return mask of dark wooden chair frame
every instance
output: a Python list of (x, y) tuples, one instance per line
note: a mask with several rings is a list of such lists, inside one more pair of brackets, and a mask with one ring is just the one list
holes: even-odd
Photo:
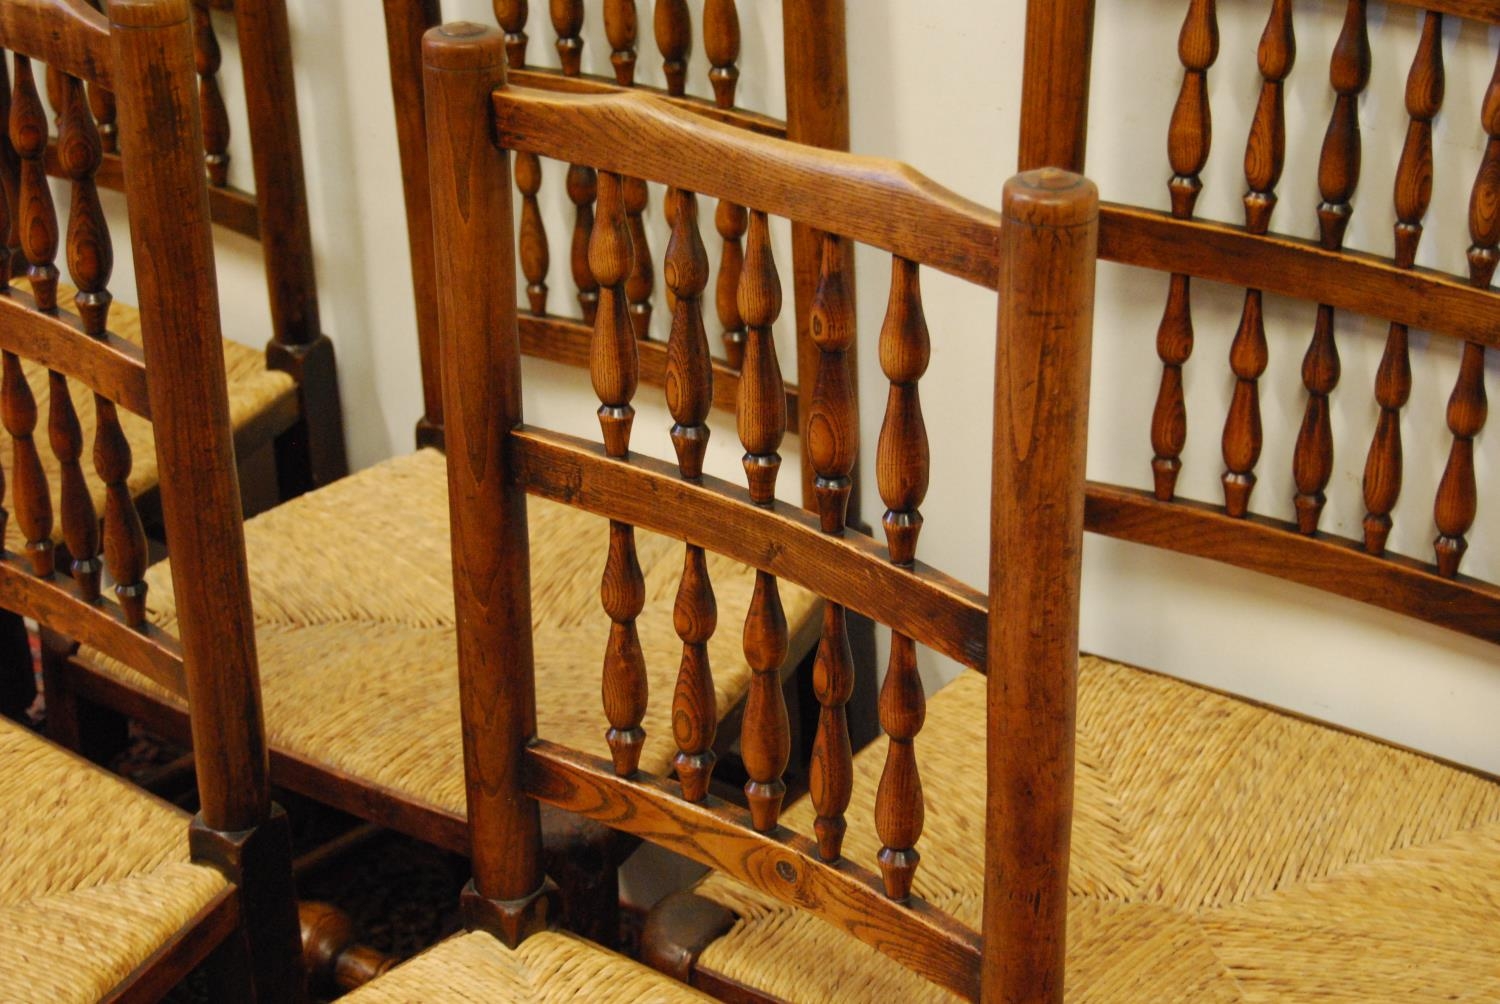
[[(222, 870), (235, 886), (119, 988), (118, 1000), (154, 1000), (212, 954), (225, 999), (297, 1000), (302, 984), (286, 818), (270, 801), (250, 600), (215, 287), (207, 187), (196, 151), (201, 144), (188, 0), (112, 0), (107, 18), (82, 0), (12, 0), (0, 6), (0, 46), (58, 70), (65, 95), (63, 146), (75, 189), (67, 260), (80, 293), (77, 316), (55, 305), (57, 226), (43, 170), (47, 126), (29, 61), (13, 117), (39, 139), (22, 157), (18, 210), (32, 295), (8, 288), (0, 299), (0, 340), (5, 350), (4, 412), (17, 459), (9, 504), (28, 535), (50, 521), (50, 495), (32, 437), (37, 413), (17, 357), (37, 360), (52, 369), (53, 391), (47, 434), (63, 463), (61, 520), (73, 563), (56, 569), (51, 544), (0, 558), (0, 597), (7, 608), (122, 659), (190, 700), (201, 808), (188, 834), (192, 857)], [(144, 335), (141, 349), (107, 333), (108, 257), (92, 253), (109, 237), (94, 187), (102, 150), (85, 96), (85, 84), (118, 92), (118, 139), (131, 165), (124, 175), (134, 248), (152, 259), (138, 274)], [(124, 483), (130, 467), (129, 449), (113, 417), (115, 405), (152, 418), (160, 465), (162, 514), (175, 554), (174, 578), (182, 600), (178, 637), (172, 638), (144, 622), (145, 542), (137, 510)], [(102, 416), (95, 456), (110, 490), (102, 534), (78, 468), (82, 442), (68, 392), (69, 380), (90, 389)], [(102, 596), (100, 576), (107, 565), (119, 600)]]
[[(1095, 219), (1093, 186), (1063, 172), (1043, 172), (1008, 185), (1005, 218), (953, 197), (899, 166), (783, 145), (698, 121), (640, 96), (577, 97), (506, 87), (503, 35), (474, 25), (449, 25), (426, 35), (427, 89), (438, 293), (474, 880), (465, 899), (467, 923), (514, 944), (548, 922), (552, 888), (543, 876), (538, 799), (651, 839), (820, 915), (960, 994), (1038, 1000), (1060, 987), (1069, 823)], [(522, 423), (514, 251), (494, 235), (512, 233), (510, 161), (521, 152), (586, 163), (617, 176), (649, 178), (825, 228), (829, 262), (850, 239), (1002, 290), (996, 387), (990, 593), (986, 596), (893, 552), (915, 542), (909, 520), (887, 521), (892, 550), (844, 527), (837, 492), (826, 492), (816, 517), (772, 502), (763, 473), (750, 474), (750, 493), (691, 470), (628, 454), (628, 426), (638, 360), (623, 315), (618, 233), (589, 249), (603, 292), (593, 347), (604, 447)], [(820, 826), (817, 843), (777, 826), (775, 690), (753, 689), (743, 736), (772, 774), (749, 785), (750, 812), (633, 769), (629, 721), (615, 721), (630, 696), (628, 655), (605, 659), (613, 762), (536, 737), (525, 499), (530, 492), (588, 509), (615, 520), (604, 605), (624, 638), (632, 618), (628, 527), (641, 527), (716, 550), (757, 566), (767, 590), (746, 625), (746, 649), (759, 673), (774, 671), (777, 655), (774, 580), (782, 575), (831, 598), (826, 673), (841, 678), (837, 610), (859, 609), (912, 638), (989, 672), (989, 791), (983, 936), (974, 934), (921, 903), (889, 897), (890, 883), (838, 855), (837, 825)], [(769, 379), (763, 343), (740, 386), (740, 432), (756, 440), (777, 423), (779, 380)], [(844, 429), (852, 395), (832, 391), (845, 340), (840, 333), (820, 348), (814, 408)], [(778, 303), (764, 271), (739, 287), (762, 339)], [(837, 742), (839, 683), (823, 695), (828, 786), (850, 754)], [(825, 321), (841, 333), (847, 320), (825, 282)], [(926, 441), (902, 424), (913, 465)], [(740, 168), (730, 178), (718, 167), (732, 159)]]

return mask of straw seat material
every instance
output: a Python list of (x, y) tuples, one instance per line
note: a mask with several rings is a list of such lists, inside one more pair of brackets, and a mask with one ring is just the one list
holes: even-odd
[[(423, 450), (372, 467), (247, 521), (246, 534), (268, 738), (274, 747), (327, 765), (420, 804), (461, 815), (465, 810), (445, 459), (435, 450)], [(533, 565), (532, 591), (540, 735), (608, 757), (599, 676), (610, 624), (598, 597), (609, 537), (606, 519), (534, 497), (528, 506)], [(637, 548), (646, 586), (646, 604), (637, 625), (653, 698), (644, 725), (647, 737), (640, 768), (665, 775), (676, 748), (671, 734), (671, 696), (683, 650), (671, 616), (684, 556), (681, 542), (637, 530)], [(752, 570), (714, 554), (707, 562), (718, 602), (720, 628), (709, 645), (720, 716), (728, 712), (749, 685), (739, 632), (754, 589)], [(148, 571), (150, 619), (172, 631), (175, 605), (166, 561)], [(781, 594), (791, 633), (817, 631), (818, 601), (809, 593), (784, 583)], [(146, 678), (86, 650), (83, 656), (131, 687), (183, 704)]]
[(0, 718), (0, 873), (0, 1000), (52, 1004), (97, 1001), (173, 936), (228, 886), (219, 870), (189, 862), (187, 815), (43, 740), (7, 719)]
[[(1070, 877), (1067, 996), (1070, 1002), (1251, 1002), (1500, 1001), (1500, 785), (1418, 756), (1143, 671), (1085, 656), (1080, 673), (1076, 797)], [(793, 1001), (921, 1001), (950, 999), (943, 990), (805, 912), (783, 905), (720, 875), (710, 875), (694, 891), (734, 910), (742, 919), (699, 957), (700, 966)], [(928, 806), (915, 885), (917, 894), (977, 929), (980, 920), (983, 862), (985, 679), (969, 671), (934, 695), (917, 746)], [(845, 855), (873, 870), (880, 843), (869, 822), (887, 743), (883, 738), (858, 755)], [(787, 826), (808, 833), (814, 813), (806, 797), (785, 812)]]
[[(289, 374), (268, 369), (263, 352), (224, 338), (224, 347), (231, 425), (236, 432), (282, 406), (295, 407), (296, 383)], [(158, 474), (151, 423), (121, 407), (117, 411), (132, 454), (132, 470), (126, 484), (136, 498), (157, 486)], [(45, 367), (24, 357), (21, 362), (37, 404), (38, 421), (36, 435), (40, 459), (53, 495), (53, 512), (59, 512), (60, 470), (56, 455), (46, 443), (50, 386)], [(93, 400), (84, 386), (70, 383), (71, 399), (81, 427), (84, 450), (81, 467), (97, 512), (103, 514), (105, 494), (91, 460), (96, 422)], [(109, 331), (137, 345), (141, 343), (140, 314), (135, 307), (117, 301), (110, 307)], [(7, 523), (5, 547), (19, 554), (25, 537), (14, 518)], [(59, 284), (58, 301), (61, 308), (72, 310), (73, 288)], [(7, 484), (11, 482), (11, 453), (6, 449), (0, 457)], [(54, 519), (53, 540), (61, 540), (61, 519)], [(25, 280), (16, 280), (16, 287), (27, 289)]]
[(710, 999), (666, 976), (572, 934), (548, 931), (530, 936), (512, 951), (488, 933), (474, 932), (453, 936), (341, 999), (354, 1004), (439, 1004), (443, 1002), (536, 1002), (542, 1004), (588, 1000), (600, 1004), (664, 1004), (705, 1001)]

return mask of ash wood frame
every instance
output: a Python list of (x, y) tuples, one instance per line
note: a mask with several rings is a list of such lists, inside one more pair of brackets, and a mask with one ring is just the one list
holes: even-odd
[[(507, 86), (502, 35), (472, 24), (430, 30), (424, 48), (435, 229), (442, 234), (437, 268), (469, 814), (475, 876), (465, 900), (467, 922), (515, 944), (547, 923), (552, 889), (542, 873), (538, 798), (660, 842), (820, 915), (960, 994), (1014, 1000), (1060, 997), (1069, 821), (1096, 198), (1091, 184), (1059, 171), (1011, 181), (998, 242), (1002, 298), (997, 359), (990, 590), (983, 603), (984, 667), (989, 670), (989, 788), (984, 938), (923, 907), (887, 900), (878, 879), (850, 861), (826, 866), (807, 838), (753, 830), (744, 811), (712, 799), (690, 804), (662, 779), (640, 775), (536, 737), (525, 496), (537, 492), (683, 538), (691, 545), (724, 546), (706, 524), (665, 505), (632, 506), (630, 496), (662, 490), (672, 474), (611, 447), (608, 459), (583, 444), (522, 425), (514, 250), (495, 234), (511, 234), (510, 150), (568, 158), (571, 139), (587, 147), (593, 167), (680, 185), (809, 222), (962, 275), (983, 275), (949, 225), (915, 226), (929, 212), (968, 221), (983, 236), (994, 217), (917, 183), (895, 165), (762, 142), (642, 96), (576, 98)], [(862, 595), (856, 583), (875, 556), (849, 538), (830, 540), (848, 570), (818, 581), (796, 554), (811, 527), (774, 505), (758, 509), (706, 479), (679, 497), (765, 545), (753, 563), (888, 619), (898, 618), (904, 595)], [(846, 208), (865, 184), (904, 228)], [(733, 159), (740, 169), (729, 179), (701, 166)], [(819, 182), (820, 207), (798, 195), (810, 181)]]
[[(198, 788), (201, 807), (187, 834), (193, 860), (221, 869), (234, 884), (111, 993), (112, 999), (151, 999), (212, 952), (219, 954), (225, 999), (301, 1000), (302, 982), (286, 819), (270, 801), (253, 629), (215, 286), (207, 186), (201, 163), (202, 138), (187, 0), (112, 0), (107, 18), (81, 0), (13, 0), (0, 8), (0, 46), (119, 93), (119, 139), (130, 167), (125, 176), (133, 250), (151, 261), (138, 275), (143, 323), (143, 352), (127, 353), (108, 339), (97, 341), (63, 313), (40, 315), (31, 297), (0, 296), (0, 313), (11, 327), (7, 347), (72, 373), (79, 382), (106, 396), (112, 391), (150, 416), (163, 474), (160, 489), (164, 520), (179, 562), (173, 577), (184, 598), (176, 640), (126, 627), (114, 603), (86, 597), (55, 573), (7, 553), (0, 561), (7, 606), (53, 630), (90, 640), (187, 696), (192, 708), (191, 729), (199, 754)], [(110, 360), (109, 366), (68, 362)]]
[[(1259, 289), (1425, 330), (1437, 335), (1492, 348), (1500, 344), (1500, 292), (1454, 275), (1421, 267), (1403, 268), (1392, 258), (1194, 217), (1188, 218), (1132, 205), (1105, 202), (1100, 206), (1100, 258), (1149, 269)], [(1088, 484), (1087, 527), (1089, 531), (1199, 556), (1286, 579), (1429, 622), (1488, 641), (1500, 641), (1500, 585), (1461, 574), (1442, 576), (1433, 561), (1387, 552), (1371, 553), (1361, 541), (1324, 531), (1301, 533), (1295, 521), (1258, 515), (1230, 516), (1224, 506), (1093, 481)], [(1080, 171), (1086, 162), (1094, 0), (1029, 0), (1019, 163), (1024, 170), (1045, 165)], [(1396, 0), (1396, 5), (1497, 24), (1500, 12), (1492, 3), (1439, 0), (1425, 4)], [(1339, 393), (1365, 393), (1364, 388), (1346, 388)]]

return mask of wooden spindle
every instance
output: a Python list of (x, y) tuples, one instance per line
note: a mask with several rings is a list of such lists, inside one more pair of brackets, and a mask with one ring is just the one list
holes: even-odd
[(1252, 233), (1266, 234), (1277, 199), (1275, 190), (1284, 166), (1285, 143), (1284, 82), (1293, 67), (1296, 52), (1292, 16), (1291, 0), (1273, 0), (1272, 7), (1258, 50), (1258, 64), (1262, 79), (1261, 92), (1248, 139), (1244, 162), (1247, 190), (1244, 200), (1247, 227)]
[(520, 265), (527, 282), (526, 290), (529, 308), (534, 315), (545, 315), (548, 290), (546, 278), (550, 264), (550, 253), (544, 224), (538, 202), (538, 195), (541, 183), (541, 170), (540, 159), (535, 153), (519, 152), (515, 156), (515, 179), (522, 198), (519, 232)]
[(520, 69), (526, 67), (526, 50), (529, 39), (525, 29), (529, 14), (529, 0), (493, 0), (493, 8), (497, 23), (504, 31), (504, 43), (508, 66), (512, 69)]
[(636, 45), (638, 33), (638, 24), (636, 0), (605, 0), (604, 15), (606, 34), (612, 48), (611, 61), (618, 83), (623, 86), (633, 86), (637, 59)]
[[(1430, 12), (1425, 15), (1421, 39), (1409, 73), (1406, 92), (1406, 106), (1410, 120), (1396, 176), (1394, 198), (1397, 221), (1394, 228), (1395, 265), (1412, 269), (1423, 229), (1423, 219), (1430, 203), (1433, 171), (1432, 122), (1441, 107), (1444, 88), (1444, 70), (1441, 45), (1442, 14)], [(1390, 515), (1400, 495), (1403, 473), (1403, 457), (1399, 416), (1410, 395), (1411, 379), (1407, 326), (1392, 322), (1373, 389), (1380, 412), (1367, 457), (1362, 488), (1367, 511), (1363, 522), (1365, 551), (1377, 555), (1383, 554), (1392, 524)]]
[(784, 387), (771, 328), (782, 307), (781, 285), (771, 250), (768, 220), (764, 212), (751, 210), (743, 270), (737, 293), (738, 310), (747, 327), (746, 346), (740, 382), (737, 410), (739, 436), (746, 451), (743, 460), (751, 498), (757, 505), (768, 506), (774, 502), (775, 485), (782, 459), (778, 451), (786, 431), (787, 419)]
[[(94, 180), (102, 159), (102, 146), (82, 82), (69, 76), (63, 83), (64, 101), (57, 147), (59, 165), (72, 182), (71, 208), (67, 239), (67, 258), (71, 277), (78, 291), (74, 300), (85, 331), (97, 338), (104, 335), (112, 295), (106, 290), (113, 262), (110, 236)], [(99, 598), (101, 564), (98, 516), (80, 464), (84, 440), (66, 380), (54, 371), (50, 375), (49, 437), (60, 464), (60, 514), (64, 537), (72, 560), (70, 571), (87, 601)]]
[(685, 547), (684, 567), (674, 609), (674, 626), (683, 644), (683, 652), (673, 698), (673, 731), (678, 750), (674, 762), (684, 799), (697, 803), (706, 797), (716, 758), (713, 748), (717, 724), (716, 700), (707, 645), (717, 627), (717, 607), (709, 576), (703, 548), (690, 544)]
[[(599, 304), (592, 341), (590, 370), (594, 389), (601, 402), (598, 415), (608, 456), (626, 458), (635, 409), (631, 402), (638, 384), (639, 364), (623, 284), (630, 268), (630, 237), (625, 222), (621, 179), (610, 172), (598, 173), (598, 214), (589, 246), (589, 263), (599, 287)], [(601, 589), (602, 602), (613, 624), (604, 660), (602, 693), (605, 712), (610, 725), (606, 735), (617, 774), (625, 777), (636, 771), (646, 732), (639, 726), (647, 709), (647, 679), (635, 622), (644, 604), (644, 581), (636, 554), (633, 526), (611, 520), (609, 552)]]
[[(1434, 512), (1438, 535), (1434, 544), (1439, 575), (1454, 577), (1469, 543), (1465, 537), (1477, 514), (1477, 491), (1474, 461), (1474, 438), (1482, 430), (1487, 416), (1487, 398), (1484, 382), (1484, 346), (1466, 341), (1456, 382), (1448, 403), (1447, 420), (1453, 439), (1449, 457), (1439, 485)], [(1471, 194), (1469, 221), (1472, 243), (1467, 253), (1471, 285), (1481, 289), (1489, 287), (1500, 259), (1500, 61), (1499, 59), (1484, 99), (1480, 118), (1488, 140)]]
[[(819, 351), (805, 444), (815, 473), (814, 495), (824, 533), (843, 534), (852, 483), (850, 477), (858, 450), (858, 414), (848, 356), (855, 334), (853, 310), (843, 270), (848, 258), (838, 237), (824, 234), (821, 249), (820, 274), (809, 319), (810, 335)], [(820, 707), (810, 766), (810, 790), (817, 813), (814, 827), (822, 860), (832, 861), (840, 857), (853, 776), (852, 756), (846, 708), (856, 682), (844, 607), (830, 602), (825, 607), (822, 635), (814, 664), (813, 689)]]
[(9, 129), (12, 107), (12, 92), (10, 72), (4, 54), (0, 52), (0, 185), (3, 189), (7, 222), (0, 234), (5, 246), (0, 252), (0, 263), (3, 267), (5, 284), (8, 289), (10, 279), (24, 269), (24, 255), (20, 247), (21, 236), (20, 187), (20, 159), (10, 141)]
[(52, 576), (55, 567), (54, 549), (51, 539), (53, 520), (49, 489), (33, 436), (37, 420), (37, 405), (19, 358), (13, 353), (5, 352), (0, 367), (0, 417), (12, 440), (13, 456), (11, 468), (13, 511), (25, 540), (24, 547), (35, 574), (40, 577)]
[[(673, 295), (666, 389), (667, 404), (674, 421), (671, 432), (682, 478), (699, 479), (710, 430), (706, 423), (712, 403), (712, 369), (706, 332), (703, 325), (701, 297), (707, 284), (708, 260), (699, 232), (696, 195), (676, 190), (671, 196), (673, 225), (664, 264), (665, 280)], [(674, 761), (685, 800), (696, 802), (705, 798), (716, 758), (713, 748), (717, 722), (716, 702), (707, 646), (717, 625), (717, 609), (703, 549), (688, 543), (674, 613), (674, 626), (684, 646), (673, 701), (673, 730), (678, 749)]]
[(594, 205), (598, 194), (597, 175), (593, 168), (573, 164), (567, 171), (566, 188), (570, 201), (576, 206), (571, 245), (571, 268), (578, 292), (577, 296), (585, 323), (594, 325), (599, 301), (599, 285), (589, 264), (589, 247), (594, 224)]
[(717, 105), (722, 108), (733, 108), (736, 88), (740, 72), (736, 64), (740, 54), (740, 24), (735, 0), (706, 0), (703, 15), (703, 28), (705, 51), (711, 66), (709, 77)]
[(676, 191), (674, 223), (665, 258), (665, 280), (674, 297), (667, 361), (666, 400), (674, 422), (670, 432), (682, 477), (691, 480), (700, 478), (710, 430), (705, 422), (711, 410), (713, 375), (707, 337), (702, 318), (702, 295), (706, 287), (708, 272), (707, 255), (698, 228), (697, 196), (690, 192)]
[(648, 200), (648, 190), (645, 181), (635, 178), (624, 178), (622, 182), (625, 211), (632, 251), (632, 266), (625, 283), (625, 287), (633, 329), (638, 339), (645, 340), (649, 338), (655, 277), (651, 254), (644, 222), (644, 214)]
[[(1320, 160), (1319, 183), (1323, 200), (1318, 207), (1321, 244), (1332, 251), (1341, 247), (1352, 209), (1350, 200), (1357, 185), (1361, 159), (1361, 147), (1357, 113), (1357, 99), (1369, 80), (1370, 60), (1364, 0), (1349, 0), (1343, 27), (1334, 49), (1330, 78), (1337, 95)], [(1332, 474), (1333, 444), (1329, 397), (1340, 378), (1340, 364), (1335, 337), (1334, 310), (1330, 305), (1319, 304), (1312, 340), (1303, 361), (1303, 379), (1308, 395), (1303, 422), (1296, 441), (1293, 464), (1298, 530), (1306, 535), (1315, 532), (1326, 500), (1325, 489)]]
[(842, 535), (846, 524), (848, 504), (852, 488), (851, 476), (859, 446), (858, 411), (848, 353), (853, 346), (855, 334), (853, 308), (842, 267), (847, 259), (841, 241), (835, 235), (823, 235), (819, 280), (810, 314), (810, 335), (819, 352), (818, 366), (813, 385), (804, 447), (815, 472), (814, 496), (823, 532)]
[(227, 109), (217, 78), (222, 62), (221, 51), (212, 23), (209, 10), (202, 2), (194, 2), (192, 6), (197, 73), (199, 77), (199, 99), (204, 139), (205, 161), (210, 183), (218, 188), (228, 184), (230, 127)]
[(688, 61), (692, 42), (692, 27), (686, 0), (657, 0), (654, 16), (654, 32), (658, 48), (663, 58), (663, 70), (667, 80), (669, 94), (676, 96), (684, 96)]
[(741, 739), (742, 758), (749, 778), (744, 787), (752, 817), (752, 824), (757, 831), (769, 832), (777, 826), (786, 787), (782, 777), (790, 755), (790, 728), (780, 677), (780, 668), (787, 654), (788, 630), (775, 577), (758, 569), (750, 607), (747, 614), (743, 638), (744, 652), (752, 673), (746, 700)]
[(557, 35), (556, 47), (561, 63), (564, 76), (576, 77), (580, 75), (583, 41), (581, 37), (584, 15), (583, 0), (550, 0), (551, 19)]
[(883, 844), (878, 857), (887, 896), (898, 901), (908, 899), (920, 855), (915, 846), (924, 826), (925, 806), (914, 742), (925, 720), (925, 695), (917, 669), (914, 641), (893, 632), (887, 673), (879, 699), (880, 724), (890, 738), (876, 799), (876, 830)]
[(745, 328), (738, 304), (738, 290), (744, 263), (742, 240), (747, 228), (748, 214), (743, 207), (721, 200), (715, 212), (715, 228), (724, 242), (716, 289), (716, 303), (718, 319), (723, 330), (721, 337), (725, 351), (725, 357), (732, 368), (739, 369), (743, 366), (745, 346)]
[(89, 103), (100, 137), (102, 149), (107, 153), (116, 153), (118, 149), (118, 137), (117, 112), (113, 93), (95, 84), (89, 84), (88, 89)]
[(17, 54), (14, 94), (9, 119), (10, 141), (20, 159), (18, 223), (22, 249), (28, 264), (27, 273), (38, 310), (50, 313), (55, 311), (58, 271), (54, 262), (58, 247), (58, 224), (45, 169), (44, 157), (48, 138), (48, 123), (35, 83), (30, 60)]
[(877, 451), (877, 479), (881, 496), (887, 508), (882, 520), (892, 563), (903, 566), (912, 564), (923, 520), (919, 508), (927, 491), (930, 465), (928, 442), (917, 383), (926, 370), (930, 356), (930, 341), (921, 299), (917, 263), (893, 256), (890, 296), (879, 344), (881, 367), (891, 385)]
[(75, 78), (67, 78), (64, 87), (64, 103), (57, 147), (57, 157), (62, 171), (72, 182), (71, 205), (67, 236), (67, 258), (70, 275), (77, 290), (75, 304), (85, 330), (94, 337), (101, 337), (106, 329), (112, 297), (107, 288), (113, 265), (112, 243), (106, 219), (99, 199), (95, 178), (102, 161), (102, 143), (89, 107), (83, 85)]
[[(1179, 37), (1178, 52), (1185, 73), (1171, 119), (1168, 135), (1169, 160), (1174, 173), (1168, 184), (1173, 216), (1190, 219), (1201, 187), (1200, 174), (1207, 161), (1211, 143), (1211, 117), (1207, 91), (1207, 74), (1218, 55), (1218, 33), (1214, 0), (1191, 0)], [(1186, 436), (1186, 416), (1182, 385), (1182, 369), (1191, 354), (1194, 336), (1191, 318), (1190, 278), (1184, 274), (1171, 275), (1168, 297), (1157, 335), (1157, 351), (1164, 368), (1152, 419), (1153, 474), (1156, 497), (1164, 501), (1173, 498)]]

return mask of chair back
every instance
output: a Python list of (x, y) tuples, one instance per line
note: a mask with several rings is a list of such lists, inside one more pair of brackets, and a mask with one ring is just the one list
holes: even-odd
[[(215, 863), (237, 880), (252, 870), (280, 876), (241, 901), (241, 919), (255, 941), (272, 930), (274, 947), (252, 946), (258, 987), (300, 986), (284, 822), (275, 837), (253, 836), (272, 815), (239, 494), (230, 427), (188, 0), (111, 0), (107, 17), (82, 0), (9, 0), (0, 7), (0, 47), (13, 55), (12, 71), (0, 65), (0, 107), (9, 122), (9, 142), (0, 142), (0, 233), (16, 225), (21, 253), (0, 257), (0, 410), (14, 459), (0, 520), (15, 520), (23, 532), (25, 554), (0, 554), (0, 600), (9, 609), (121, 661), (189, 700), (201, 808), (190, 838), (195, 859)], [(96, 191), (103, 146), (89, 100), (89, 87), (116, 94), (118, 140), (139, 294), (142, 336), (139, 345), (109, 331), (112, 240)], [(129, 484), (132, 462), (119, 411), (150, 419), (160, 470), (160, 492), (177, 604), (175, 636), (148, 622), (146, 612), (147, 543)], [(43, 66), (54, 74), (59, 108), (58, 162), (72, 183), (67, 227), (59, 223), (46, 173), (49, 120), (39, 89)], [(38, 406), (22, 360), (45, 374), (49, 394), (43, 445), (38, 443)], [(101, 520), (82, 470), (86, 448), (107, 496)], [(98, 430), (93, 443), (82, 442), (77, 406), (95, 408)], [(58, 251), (63, 252), (76, 295), (59, 297)], [(55, 452), (61, 484), (49, 485), (39, 450)], [(11, 285), (12, 273), (27, 280), (28, 291)], [(54, 543), (54, 516), (60, 524), (63, 548)]]
[[(1327, 62), (1329, 110), (1313, 177), (1288, 177), (1287, 100), (1297, 53), (1296, 27), (1316, 22), (1317, 12), (1273, 0), (1257, 40), (1244, 30), (1222, 40), (1215, 0), (1188, 0), (1176, 46), (1182, 72), (1175, 104), (1159, 109), (1167, 140), (1165, 208), (1105, 201), (1100, 218), (1100, 257), (1167, 274), (1165, 301), (1156, 338), (1160, 377), (1136, 483), (1089, 482), (1086, 526), (1094, 532), (1224, 562), (1351, 598), (1486, 640), (1500, 642), (1500, 571), (1484, 550), (1469, 555), (1485, 475), (1475, 447), (1486, 420), (1486, 354), (1500, 343), (1500, 296), (1491, 286), (1500, 249), (1500, 72), (1467, 102), (1479, 112), (1474, 123), (1444, 123), (1444, 38), (1479, 36), (1500, 19), (1500, 11), (1465, 3), (1400, 4), (1372, 17), (1364, 0), (1349, 0)], [(1029, 5), (1021, 146), (1022, 167), (1084, 168), (1092, 62), (1093, 2), (1037, 0)], [(1212, 147), (1211, 98), (1249, 116), (1243, 152), (1242, 218), (1217, 220), (1199, 216)], [(1239, 323), (1224, 331), (1228, 360), (1190, 360), (1204, 323), (1195, 332), (1193, 292), (1212, 299), (1216, 283), (1242, 290)], [(1409, 52), (1403, 109), (1362, 99), (1372, 78), (1372, 31)], [(1365, 226), (1353, 215), (1364, 145), (1396, 152), (1392, 207), (1372, 192), (1361, 214), (1386, 214), (1392, 229)], [(1188, 430), (1220, 440), (1218, 484), (1185, 467)], [(1218, 81), (1213, 66), (1231, 45), (1258, 66), (1258, 79)], [(1233, 388), (1217, 412), (1192, 406), (1206, 397), (1184, 390), (1195, 374)], [(1379, 359), (1362, 386), (1341, 385), (1340, 342), (1346, 359)], [(1472, 185), (1445, 187), (1449, 158), (1461, 159)], [(1457, 273), (1417, 264), (1445, 256), (1467, 264)], [(1301, 359), (1299, 388), (1288, 367), (1267, 366), (1285, 354)], [(1297, 301), (1297, 323), (1286, 326), (1282, 297)], [(1256, 488), (1260, 479), (1288, 489), (1278, 497)], [(1357, 462), (1335, 467), (1335, 444)], [(1323, 74), (1304, 51), (1301, 73)], [(1468, 221), (1461, 236), (1442, 213)], [(1434, 147), (1434, 131), (1446, 128), (1453, 138)], [(1345, 238), (1372, 233), (1358, 250)], [(1134, 100), (1121, 89), (1118, 108)]]
[[(548, 891), (541, 872), (538, 800), (571, 810), (668, 847), (816, 914), (951, 989), (972, 997), (1060, 985), (1071, 790), (1083, 469), (1096, 208), (1091, 184), (1066, 172), (1041, 172), (1009, 183), (1004, 216), (955, 196), (900, 163), (812, 149), (693, 115), (655, 96), (569, 94), (508, 85), (502, 33), (460, 23), (429, 31), (424, 47), (463, 714), (475, 880), (466, 898), (468, 922), (515, 942), (547, 921)], [(924, 268), (1000, 291), (994, 424), (990, 592), (974, 590), (916, 559), (930, 473), (919, 388), (932, 349), (919, 287)], [(597, 440), (581, 439), (523, 423), (510, 174), (525, 154), (589, 165), (597, 174), (598, 200), (586, 261), (600, 292), (588, 355), (601, 429)], [(916, 747), (924, 705), (914, 654), (919, 643), (989, 673), (989, 768), (985, 847), (988, 880), (981, 933), (911, 895), (924, 810)], [(575, 750), (537, 735), (526, 499), (530, 493), (582, 508), (610, 520), (602, 584), (601, 743)], [(627, 177), (668, 185), (672, 234), (661, 265), (673, 309), (664, 383), (677, 462), (664, 464), (630, 450), (642, 362), (626, 287), (633, 268)], [(742, 485), (705, 475), (702, 464), (717, 381), (702, 316), (709, 267), (700, 229), (700, 197), (746, 207), (744, 262), (734, 296), (747, 332), (734, 405), (745, 473)], [(772, 334), (783, 298), (768, 231), (773, 214), (820, 233), (821, 259), (809, 324), (818, 359), (804, 376), (807, 449), (816, 475), (812, 513), (775, 499), (789, 405)], [(893, 280), (878, 352), (890, 386), (874, 467), (884, 502), (883, 543), (847, 525), (860, 428), (849, 357), (855, 343), (846, 262), (854, 242), (889, 253)], [(711, 550), (756, 567), (755, 595), (741, 631), (752, 678), (742, 729), (745, 809), (710, 795), (715, 692), (705, 644), (719, 626), (704, 554)], [(789, 739), (778, 673), (789, 643), (778, 590), (783, 579), (827, 598), (812, 687), (820, 704), (810, 787), (818, 818), (810, 835), (779, 826)], [(846, 627), (850, 610), (889, 625), (894, 635), (880, 718), (893, 739), (874, 820), (846, 820), (853, 774), (845, 706), (855, 683)], [(684, 568), (673, 610), (683, 652), (674, 693), (649, 695), (635, 623), (646, 598), (633, 535), (639, 526), (683, 541)], [(641, 729), (648, 700), (672, 701), (676, 780), (640, 772)], [(843, 859), (845, 826), (875, 825), (885, 845), (874, 862)]]

